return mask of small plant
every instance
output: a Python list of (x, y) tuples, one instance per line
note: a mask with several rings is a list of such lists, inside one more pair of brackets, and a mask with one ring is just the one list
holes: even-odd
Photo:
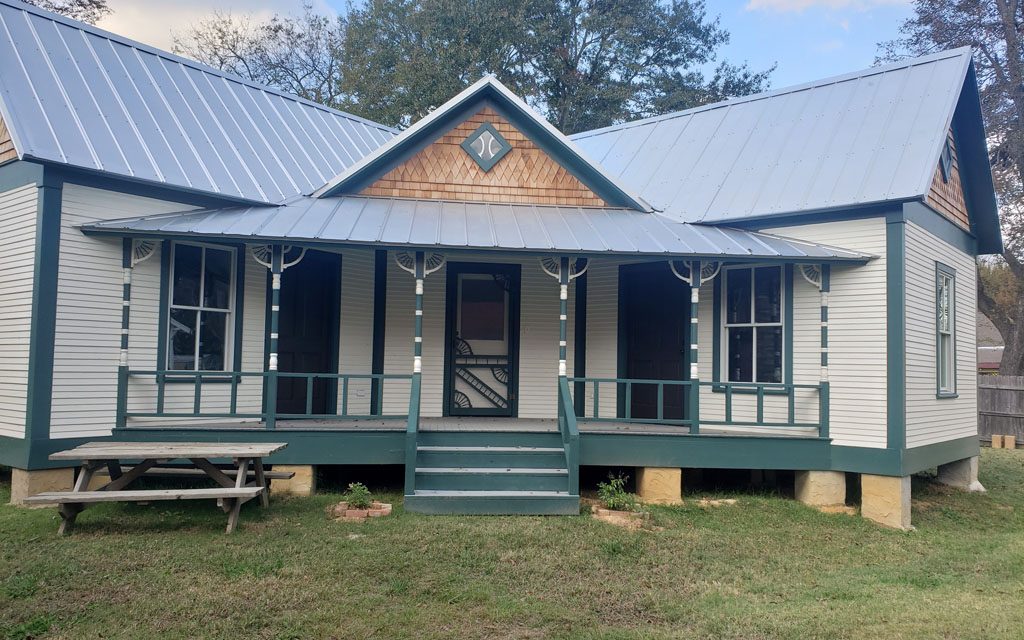
[(372, 505), (372, 495), (368, 488), (363, 484), (358, 482), (348, 484), (348, 491), (343, 495), (344, 501), (348, 503), (349, 508), (354, 509), (369, 509)]
[(635, 511), (637, 508), (637, 500), (635, 496), (625, 490), (625, 485), (629, 477), (622, 474), (617, 475), (609, 474), (609, 478), (608, 482), (598, 483), (598, 492), (599, 498), (604, 505), (606, 509), (618, 511)]

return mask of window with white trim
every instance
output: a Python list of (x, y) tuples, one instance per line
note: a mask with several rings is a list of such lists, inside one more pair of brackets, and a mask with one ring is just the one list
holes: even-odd
[(173, 243), (172, 248), (171, 275), (168, 320), (168, 370), (191, 371), (224, 371), (229, 360), (229, 352), (232, 341), (235, 282), (235, 249), (195, 244)]
[(956, 391), (955, 317), (955, 271), (937, 262), (936, 273), (936, 319), (937, 391), (939, 395), (954, 395)]
[(723, 340), (725, 379), (731, 382), (781, 383), (783, 379), (783, 273), (781, 265), (760, 267), (729, 267), (724, 270), (723, 317)]

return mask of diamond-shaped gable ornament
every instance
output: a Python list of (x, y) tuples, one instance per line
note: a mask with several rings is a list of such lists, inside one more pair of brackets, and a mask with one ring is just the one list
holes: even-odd
[(512, 148), (506, 139), (489, 123), (483, 123), (480, 127), (465, 139), (461, 144), (466, 153), (486, 172), (495, 166)]

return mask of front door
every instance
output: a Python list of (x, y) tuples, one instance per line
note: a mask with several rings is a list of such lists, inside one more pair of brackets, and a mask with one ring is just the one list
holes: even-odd
[[(690, 288), (672, 274), (667, 264), (663, 263), (625, 266), (621, 268), (619, 293), (621, 298), (620, 337), (625, 346), (624, 362), (620, 362), (620, 370), (625, 378), (656, 380), (688, 380), (686, 328), (689, 324), (689, 308)], [(631, 418), (656, 418), (658, 414), (658, 387), (652, 384), (633, 384), (631, 398)], [(683, 420), (686, 394), (682, 385), (664, 385), (664, 419)], [(620, 413), (624, 416), (625, 393), (620, 391)]]
[[(339, 254), (308, 250), (303, 259), (283, 272), (280, 297), (279, 336), (279, 371), (302, 373), (337, 373), (339, 325), (341, 258)], [(280, 377), (278, 383), (278, 412), (286, 414), (305, 414), (307, 406), (307, 380), (302, 378)], [(321, 415), (333, 413), (337, 401), (335, 380), (320, 378), (313, 381), (312, 413)]]
[(514, 416), (516, 403), (520, 269), (518, 265), (499, 265), (460, 263), (450, 263), (448, 267), (445, 394), (445, 408), (448, 416)]

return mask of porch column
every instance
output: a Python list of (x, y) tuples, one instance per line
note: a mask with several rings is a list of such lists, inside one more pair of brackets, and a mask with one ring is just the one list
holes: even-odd
[[(124, 238), (122, 249), (122, 270), (123, 276), (122, 299), (122, 315), (117, 387), (117, 398), (115, 424), (116, 429), (126, 427), (127, 401), (127, 393), (129, 370), (129, 362), (128, 358), (131, 290), (132, 275), (134, 266), (152, 256), (156, 247), (156, 242), (148, 240), (134, 240), (130, 238)], [(159, 368), (163, 368), (165, 364), (161, 363)]]
[(699, 293), (702, 282), (701, 269), (702, 269), (700, 260), (693, 260), (690, 265), (691, 287), (691, 300), (690, 321), (688, 329), (688, 339), (690, 346), (690, 373), (689, 377), (690, 385), (690, 433), (699, 434), (699, 405), (700, 389), (699, 385), (698, 348), (699, 337), (698, 332), (698, 321)]
[(271, 312), (270, 316), (268, 369), (266, 383), (267, 390), (265, 423), (268, 430), (275, 430), (276, 424), (278, 377), (279, 320), (280, 304), (281, 275), (283, 271), (283, 246), (273, 244), (270, 249), (271, 291)]
[(819, 436), (825, 438), (829, 437), (829, 412), (830, 392), (828, 372), (828, 298), (830, 290), (830, 264), (822, 264), (821, 269), (820, 283), (821, 325), (820, 331), (821, 337), (821, 363), (819, 399)]
[(563, 255), (559, 260), (559, 295), (560, 303), (559, 307), (560, 311), (559, 320), (559, 353), (558, 374), (561, 379), (567, 377), (567, 313), (568, 285), (570, 280), (569, 265), (569, 258)]

